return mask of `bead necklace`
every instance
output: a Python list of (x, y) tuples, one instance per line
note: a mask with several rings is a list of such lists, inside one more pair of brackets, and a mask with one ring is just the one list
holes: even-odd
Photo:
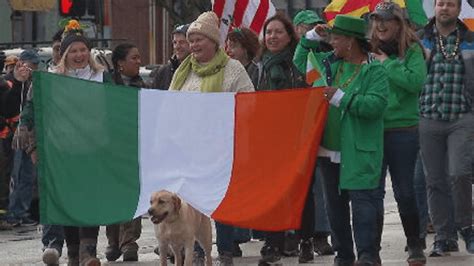
[[(338, 86), (341, 89), (346, 88), (354, 79), (358, 74), (360, 71), (362, 64), (357, 64), (357, 66), (352, 75), (349, 79), (348, 79), (342, 84)], [(338, 67), (338, 68), (336, 75), (336, 79), (335, 77), (336, 84), (340, 84), (339, 83), (343, 70), (343, 62), (341, 62)]]
[(442, 54), (445, 59), (450, 60), (456, 57), (458, 53), (459, 50), (460, 38), (459, 30), (457, 30), (457, 34), (456, 39), (455, 46), (452, 52), (448, 54), (444, 42), (443, 44), (443, 39), (441, 35), (442, 34), (438, 34), (438, 40), (440, 48)]

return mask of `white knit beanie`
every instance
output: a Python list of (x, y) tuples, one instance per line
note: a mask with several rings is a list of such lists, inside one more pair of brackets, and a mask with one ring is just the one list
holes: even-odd
[(201, 34), (207, 37), (215, 42), (220, 45), (219, 19), (215, 13), (211, 11), (209, 11), (201, 14), (195, 21), (191, 23), (187, 32), (187, 38), (189, 39), (190, 34), (197, 33)]

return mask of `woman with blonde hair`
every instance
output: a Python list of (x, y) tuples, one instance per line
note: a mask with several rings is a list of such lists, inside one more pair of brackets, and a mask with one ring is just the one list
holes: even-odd
[[(76, 20), (71, 20), (65, 28), (60, 47), (60, 51), (61, 59), (57, 67), (54, 72), (58, 74), (90, 81), (104, 82), (104, 71), (102, 66), (95, 61), (91, 54), (91, 45), (89, 40), (84, 36), (79, 24)], [(68, 251), (68, 265), (77, 265), (92, 266), (101, 265), (100, 260), (96, 257), (97, 241), (99, 226), (85, 227), (64, 226), (64, 233)]]

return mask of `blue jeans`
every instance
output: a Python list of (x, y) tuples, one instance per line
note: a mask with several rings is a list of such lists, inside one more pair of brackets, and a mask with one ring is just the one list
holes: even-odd
[[(324, 191), (327, 201), (327, 211), (331, 229), (331, 236), (333, 247), (337, 254), (336, 260), (346, 263), (352, 263), (355, 259), (353, 247), (355, 241), (358, 259), (365, 262), (376, 262), (378, 255), (376, 244), (377, 217), (383, 212), (383, 192), (380, 188), (364, 190), (339, 190), (339, 164), (332, 163), (328, 158), (322, 158), (320, 161), (323, 177)], [(349, 202), (352, 207), (352, 220), (354, 235), (354, 242), (352, 237), (351, 216)]]
[(29, 211), (32, 200), (33, 188), (35, 169), (31, 160), (31, 157), (22, 150), (16, 150), (14, 156), (14, 161), (12, 173), (11, 178), (11, 190), (9, 198), (9, 210), (8, 219), (17, 220), (25, 218), (29, 216), (28, 210)]
[(323, 183), (321, 171), (319, 164), (316, 168), (315, 172), (313, 189), (315, 206), (315, 232), (318, 233), (330, 233), (330, 228), (327, 214), (326, 205), (326, 201), (323, 190)]
[[(385, 180), (388, 170), (390, 174), (395, 199), (396, 200), (405, 235), (409, 239), (415, 240), (420, 238), (419, 217), (414, 186), (414, 172), (419, 149), (418, 134), (416, 129), (402, 129), (400, 130), (392, 130), (384, 132), (384, 156), (381, 175), (381, 189), (385, 190)], [(380, 248), (381, 237), (383, 228), (383, 212), (382, 216), (378, 218), (379, 223), (377, 245)]]
[(64, 235), (63, 226), (59, 225), (48, 225), (44, 224), (43, 227), (42, 236), (41, 240), (43, 244), (43, 249), (48, 248), (54, 248), (58, 250), (60, 255), (61, 255), (64, 242)]
[(414, 183), (415, 195), (419, 214), (420, 226), (420, 238), (426, 238), (427, 234), (427, 226), (429, 222), (430, 224), (430, 219), (428, 209), (427, 197), (426, 184), (423, 164), (421, 158), (420, 153), (418, 155), (415, 167), (414, 179)]

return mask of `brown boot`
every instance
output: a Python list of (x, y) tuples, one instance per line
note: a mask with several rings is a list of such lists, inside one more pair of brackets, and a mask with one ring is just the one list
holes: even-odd
[(80, 253), (79, 259), (80, 257), (80, 265), (83, 266), (100, 266), (101, 264), (100, 260), (96, 257), (97, 239), (81, 239), (80, 244), (79, 255)]

